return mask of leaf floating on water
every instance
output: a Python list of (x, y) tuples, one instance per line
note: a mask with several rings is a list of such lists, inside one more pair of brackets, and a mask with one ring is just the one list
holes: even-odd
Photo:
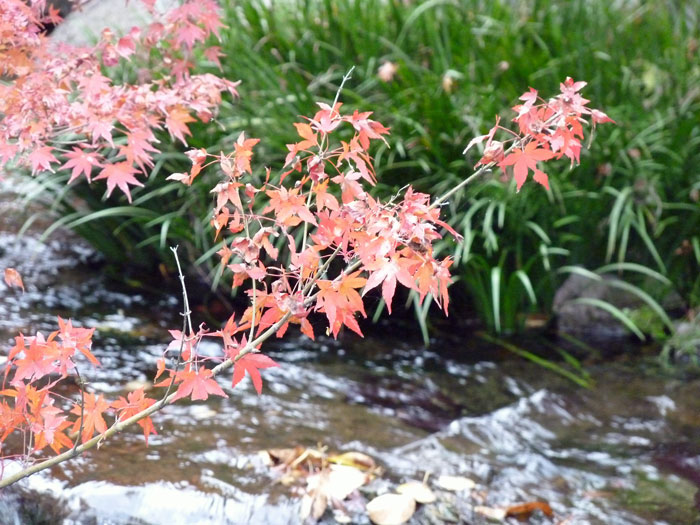
[(535, 510), (539, 510), (544, 513), (548, 517), (553, 517), (553, 512), (550, 506), (547, 502), (539, 501), (533, 501), (509, 506), (505, 508), (506, 516), (513, 517), (520, 519), (528, 519)]
[(506, 510), (502, 508), (496, 508), (481, 506), (474, 506), (474, 512), (480, 514), (488, 519), (500, 521), (504, 520), (507, 516)]
[(442, 475), (437, 480), (437, 484), (440, 488), (451, 491), (456, 492), (471, 490), (477, 485), (472, 479), (461, 476), (452, 476)]
[(437, 498), (433, 491), (424, 483), (416, 481), (410, 481), (397, 487), (397, 491), (398, 493), (407, 495), (413, 498), (417, 503), (426, 504), (435, 502)]
[(415, 511), (416, 505), (414, 498), (403, 494), (384, 494), (375, 498), (368, 503), (366, 508), (371, 521), (376, 525), (400, 525), (407, 522), (411, 518)]

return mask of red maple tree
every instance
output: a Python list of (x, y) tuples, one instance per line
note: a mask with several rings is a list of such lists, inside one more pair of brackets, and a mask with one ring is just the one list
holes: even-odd
[[(49, 447), (59, 454), (0, 481), (0, 487), (83, 452), (134, 422), (142, 427), (145, 439), (156, 432), (150, 416), (168, 404), (184, 398), (203, 401), (210, 395), (227, 396), (215, 377), (233, 366), (232, 388), (249, 375), (258, 394), (263, 390), (260, 370), (279, 365), (259, 350), (271, 335), (283, 336), (292, 324), (312, 339), (316, 335), (308, 318), (317, 312), (326, 323), (327, 333), (337, 337), (343, 326), (362, 335), (357, 316), (366, 316), (363, 297), (377, 287), (390, 312), (397, 283), (417, 292), (421, 302), (430, 295), (447, 314), (451, 258), (435, 256), (432, 244), (446, 234), (459, 237), (440, 217), (440, 203), (482, 172), (495, 166), (512, 169), (519, 190), (532, 170), (535, 181), (547, 187), (548, 179), (538, 163), (564, 156), (578, 163), (585, 118), (590, 116), (594, 124), (611, 121), (603, 112), (589, 109), (579, 92), (586, 84), (567, 78), (556, 97), (543, 101), (532, 87), (515, 107), (518, 134), (496, 123), (489, 133), (473, 140), (467, 147), (486, 142), (476, 173), (437, 200), (408, 187), (384, 202), (373, 198), (367, 190), (377, 182), (369, 148), (390, 131), (372, 118), (372, 112), (344, 112), (341, 102), (321, 103), (317, 113), (294, 125), (301, 140), (287, 146), (286, 162), (275, 175), (268, 167), (263, 184), (253, 186), (254, 148), (260, 140), (240, 135), (230, 153), (189, 150), (192, 169), (168, 178), (189, 186), (204, 168), (219, 169), (222, 179), (212, 190), (214, 201), (211, 225), (221, 242), (221, 268), (230, 274), (233, 286), (245, 286), (251, 305), (237, 317), (233, 312), (221, 329), (193, 328), (183, 275), (184, 321), (158, 362), (156, 386), (165, 389), (159, 399), (146, 397), (142, 387), (112, 402), (82, 387), (76, 399), (57, 396), (54, 385), (76, 371), (81, 358), (100, 366), (90, 349), (93, 332), (58, 318), (59, 329), (48, 335), (18, 336), (6, 362), (0, 396), (0, 447), (12, 433), (24, 433), (27, 457)], [(71, 179), (106, 180), (108, 194), (117, 187), (131, 200), (130, 190), (153, 164), (152, 156), (157, 150), (154, 130), (164, 126), (173, 138), (186, 143), (193, 112), (201, 121), (211, 118), (223, 90), (235, 93), (235, 83), (210, 75), (191, 75), (189, 57), (192, 49), (221, 27), (215, 3), (209, 0), (188, 1), (143, 30), (134, 30), (119, 39), (107, 32), (93, 49), (63, 48), (59, 55), (52, 54), (40, 24), (56, 18), (55, 12), (43, 10), (44, 1), (7, 0), (0, 4), (1, 72), (13, 80), (0, 86), (0, 168), (10, 163), (33, 170), (71, 170)], [(169, 61), (170, 75), (146, 78), (139, 84), (115, 84), (102, 73), (119, 62), (155, 52)], [(220, 341), (219, 358), (199, 354), (199, 343), (206, 337)], [(9, 268), (4, 275), (9, 286), (23, 286), (20, 274)], [(68, 134), (79, 143), (65, 151), (57, 143)], [(509, 133), (507, 142), (494, 140), (498, 131)], [(115, 136), (124, 135), (126, 143), (115, 148)], [(218, 58), (218, 49), (209, 47), (211, 57)]]

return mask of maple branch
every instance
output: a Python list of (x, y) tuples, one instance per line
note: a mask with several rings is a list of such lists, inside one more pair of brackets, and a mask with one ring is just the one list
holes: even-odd
[[(434, 200), (428, 208), (430, 210), (440, 205), (453, 195), (459, 191), (479, 176), (497, 165), (496, 160), (483, 165), (471, 175), (462, 181), (456, 186), (441, 196)], [(508, 148), (502, 153), (505, 156), (517, 147), (521, 147), (532, 140), (532, 136), (526, 135), (524, 136), (518, 136)], [(562, 116), (557, 112), (548, 118), (542, 125), (545, 127), (552, 123)], [(508, 128), (497, 126), (502, 130), (512, 133)]]
[(184, 277), (177, 252), (178, 246), (170, 247), (170, 248), (174, 256), (178, 270), (179, 279), (180, 279), (183, 297), (183, 311), (181, 315), (183, 316), (183, 325), (181, 333), (181, 337), (180, 346), (174, 372), (170, 382), (163, 397), (163, 399), (167, 398), (174, 384), (182, 359), (182, 354), (185, 342), (185, 334), (189, 323), (190, 335), (192, 332), (191, 311), (189, 307), (189, 302)]
[(338, 101), (341, 92), (343, 88), (345, 83), (351, 78), (351, 75), (355, 68), (354, 64), (343, 77), (337, 91), (332, 105), (331, 108), (334, 108)]
[[(490, 162), (490, 163), (483, 165), (476, 171), (457, 185), (433, 201), (428, 208), (430, 210), (440, 205), (467, 185), (472, 182), (478, 177), (495, 166), (497, 162)], [(522, 141), (516, 141), (503, 153), (506, 154), (513, 150), (515, 147), (520, 145)]]
[[(174, 399), (178, 392), (172, 392), (147, 408), (125, 420), (118, 420), (105, 432), (74, 448), (17, 472), (10, 476), (0, 479), (0, 488), (6, 487), (31, 475), (76, 457), (132, 425), (160, 410)], [(279, 328), (291, 318), (291, 312), (287, 312), (282, 318), (268, 328), (259, 336), (248, 343), (236, 356), (221, 363), (212, 369), (212, 376), (215, 376), (231, 367), (240, 359), (247, 354), (255, 352), (257, 347), (272, 336)], [(190, 311), (188, 301), (186, 311)]]
[[(105, 432), (72, 449), (22, 470), (6, 478), (0, 479), (0, 488), (8, 486), (31, 475), (76, 457), (133, 424), (159, 411), (174, 399), (178, 392), (171, 392), (149, 407), (125, 420), (119, 420)], [(281, 328), (293, 316), (289, 310), (277, 321), (256, 338), (248, 342), (238, 353), (235, 357), (227, 359), (212, 369), (212, 378), (235, 365), (236, 362), (248, 354), (258, 352), (257, 347), (267, 340)], [(435, 200), (431, 206), (435, 207), (490, 168), (493, 163), (482, 167), (458, 185)], [(317, 277), (308, 283), (304, 289), (304, 293), (308, 293), (328, 267), (339, 251), (339, 244), (334, 251), (319, 269)], [(175, 256), (183, 289), (183, 299), (186, 318), (190, 317), (189, 303), (179, 262), (176, 252), (177, 248), (171, 248)], [(361, 261), (357, 259), (347, 265), (341, 274), (333, 280), (337, 279), (342, 275), (347, 275), (362, 265)], [(304, 299), (304, 305), (312, 304), (319, 292), (318, 291)], [(184, 330), (178, 360), (179, 362), (184, 341)], [(188, 327), (192, 332), (191, 319)], [(509, 149), (513, 148), (518, 144), (514, 143)]]
[[(54, 466), (78, 456), (128, 427), (159, 411), (175, 398), (177, 392), (169, 393), (173, 386), (174, 376), (165, 395), (151, 406), (125, 420), (117, 420), (107, 431), (72, 449), (22, 470), (9, 477), (0, 479), (0, 488), (8, 486), (33, 474)], [(212, 369), (212, 377), (216, 376), (230, 368), (247, 354), (258, 352), (257, 348), (279, 330), (293, 315), (289, 310), (276, 322), (270, 326), (256, 338), (249, 341), (238, 353), (235, 357), (227, 359)], [(177, 254), (177, 247), (171, 248), (176, 260), (180, 280), (182, 285), (184, 309), (183, 332), (176, 370), (181, 363), (181, 359), (185, 336), (184, 331), (188, 328), (193, 333), (190, 307), (180, 263)], [(434, 208), (489, 169), (496, 163), (490, 163), (482, 167), (455, 187), (436, 199), (429, 207)], [(317, 276), (304, 287), (302, 294), (309, 293), (319, 279), (325, 272), (340, 251), (339, 244), (319, 269)], [(361, 261), (357, 259), (348, 264), (341, 273), (334, 280), (350, 273), (361, 266)], [(304, 299), (304, 306), (312, 304), (319, 292), (317, 291)], [(516, 142), (507, 150), (510, 151), (520, 143)]]
[[(78, 446), (83, 432), (84, 420), (84, 408), (85, 404), (84, 393), (84, 384), (78, 368), (74, 362), (76, 374), (78, 378), (78, 384), (80, 388), (81, 397), (80, 414), (80, 427), (74, 443), (73, 450), (75, 450)], [(72, 357), (70, 361), (73, 361)]]

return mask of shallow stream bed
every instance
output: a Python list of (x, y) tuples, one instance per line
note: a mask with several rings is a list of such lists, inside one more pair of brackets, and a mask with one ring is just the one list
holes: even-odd
[[(294, 337), (268, 347), (268, 352), (282, 367), (263, 371), (265, 389), (259, 398), (247, 379), (233, 390), (229, 374), (219, 379), (229, 398), (210, 397), (206, 403), (177, 403), (153, 417), (158, 431), (146, 447), (138, 427), (104, 443), (101, 449), (32, 477), (0, 493), (0, 523), (153, 524), (299, 523), (300, 499), (261, 461), (261, 449), (326, 446), (329, 451), (360, 451), (374, 458), (384, 472), (360, 498), (412, 479), (449, 474), (469, 477), (478, 484), (471, 493), (456, 494), (420, 508), (410, 523), (485, 523), (487, 519), (473, 512), (475, 504), (493, 507), (536, 500), (549, 502), (555, 518), (534, 514), (531, 523), (684, 524), (698, 521), (695, 496), (700, 477), (700, 379), (664, 375), (649, 357), (632, 357), (638, 349), (627, 349), (625, 358), (587, 366), (595, 386), (588, 390), (526, 361), (489, 352), (480, 339), (454, 336), (436, 342), (428, 351), (417, 341), (406, 340), (388, 324), (383, 337), (308, 340)], [(124, 394), (128, 381), (150, 382), (168, 336), (167, 329), (179, 325), (178, 294), (160, 299), (114, 289), (90, 263), (90, 252), (68, 238), (44, 245), (31, 236), (20, 238), (0, 231), (0, 267), (13, 266), (23, 274), (28, 292), (13, 293), (0, 284), (0, 340), (6, 352), (16, 332), (52, 331), (57, 314), (97, 328), (93, 351), (104, 366), (86, 373), (90, 389), (112, 399)], [(370, 523), (362, 512), (356, 512), (352, 522)], [(325, 514), (325, 523), (334, 523), (331, 513)]]

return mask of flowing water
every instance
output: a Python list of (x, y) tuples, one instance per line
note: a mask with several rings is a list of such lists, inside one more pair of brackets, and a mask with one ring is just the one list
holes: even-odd
[[(494, 507), (532, 500), (548, 501), (556, 518), (533, 515), (531, 523), (695, 523), (698, 517), (694, 496), (700, 479), (700, 379), (663, 375), (651, 359), (635, 355), (639, 348), (626, 349), (623, 357), (587, 365), (595, 386), (588, 390), (530, 363), (489, 349), (480, 339), (452, 336), (439, 340), (427, 351), (416, 341), (405, 340), (388, 325), (367, 338), (322, 339), (316, 342), (293, 338), (269, 347), (269, 353), (282, 367), (263, 371), (265, 389), (259, 398), (248, 381), (231, 390), (230, 375), (219, 380), (229, 398), (212, 397), (206, 403), (177, 403), (153, 417), (158, 431), (146, 448), (138, 427), (107, 441), (102, 448), (28, 479), (0, 493), (0, 523), (151, 524), (299, 523), (300, 499), (269, 470), (258, 451), (274, 448), (323, 445), (334, 451), (360, 451), (372, 456), (385, 472), (365, 491), (364, 497), (429, 473), (467, 476), (478, 483), (471, 495), (442, 495), (438, 503), (420, 507), (410, 523), (486, 523), (485, 519), (472, 511), (475, 504)], [(117, 290), (102, 277), (89, 252), (67, 237), (48, 244), (0, 232), (0, 268), (13, 265), (23, 274), (28, 291), (23, 295), (0, 288), (0, 340), (7, 349), (15, 332), (53, 331), (58, 314), (97, 328), (93, 351), (104, 367), (86, 372), (92, 390), (113, 398), (124, 393), (128, 381), (150, 382), (170, 329), (179, 325), (178, 294), (160, 299)], [(360, 502), (353, 522), (368, 523)]]

